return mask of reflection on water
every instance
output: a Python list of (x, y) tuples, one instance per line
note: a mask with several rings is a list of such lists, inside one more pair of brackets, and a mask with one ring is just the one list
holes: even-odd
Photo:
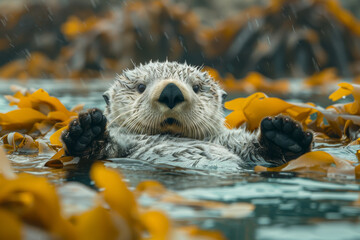
[[(199, 212), (189, 207), (162, 203), (157, 205), (166, 211), (175, 220), (175, 224), (180, 225), (194, 223), (206, 229), (219, 229), (224, 232), (229, 239), (338, 239), (360, 239), (360, 205), (353, 203), (359, 200), (360, 192), (360, 182), (353, 179), (340, 178), (330, 179), (323, 175), (310, 173), (305, 174), (285, 173), (264, 173), (260, 174), (249, 171), (229, 174), (193, 169), (182, 169), (167, 165), (154, 165), (131, 159), (110, 159), (105, 162), (107, 166), (121, 170), (132, 187), (136, 186), (141, 180), (154, 179), (161, 182), (169, 189), (186, 198), (209, 200), (231, 203), (236, 202), (249, 202), (256, 206), (255, 211), (247, 217), (239, 219), (228, 219), (218, 216), (210, 211)], [(36, 81), (25, 84), (34, 88), (42, 87), (51, 94), (57, 97), (69, 108), (81, 103), (85, 103), (87, 108), (94, 107), (104, 108), (105, 104), (101, 96), (103, 91), (109, 86), (108, 82), (99, 84), (95, 82), (74, 84), (70, 82), (66, 83), (41, 82)], [(17, 172), (26, 172), (47, 177), (56, 184), (60, 184), (65, 181), (66, 175), (63, 169), (50, 169), (43, 166), (50, 156), (28, 156), (12, 155), (10, 157)], [(325, 151), (340, 157), (356, 161), (355, 154), (358, 146), (344, 146), (339, 142), (317, 142), (314, 148)], [(90, 164), (84, 164), (80, 169), (68, 168), (71, 173), (68, 179), (86, 183), (90, 183), (87, 173)], [(0, 82), (0, 95), (11, 94), (9, 90), (10, 82)], [(3, 98), (0, 98), (0, 107), (2, 113), (11, 109)], [(80, 192), (77, 196), (68, 196), (68, 201), (76, 197), (76, 201), (84, 201), (89, 193), (85, 192), (83, 197)], [(140, 199), (141, 204), (148, 204), (149, 199)], [(70, 192), (63, 190), (61, 194), (66, 195)]]

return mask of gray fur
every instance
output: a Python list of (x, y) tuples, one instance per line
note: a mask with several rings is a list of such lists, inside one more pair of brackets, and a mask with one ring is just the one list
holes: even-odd
[[(222, 110), (222, 95), (225, 93), (209, 74), (189, 65), (166, 61), (162, 63), (158, 62), (151, 62), (145, 65), (141, 65), (132, 70), (127, 70), (117, 77), (114, 83), (106, 93), (111, 101), (104, 113), (108, 120), (107, 130), (110, 138), (103, 153), (106, 157), (126, 157), (154, 163), (168, 164), (183, 167), (207, 169), (230, 169), (237, 170), (255, 163), (264, 162), (265, 157), (262, 148), (259, 143), (259, 132), (250, 133), (243, 128), (229, 130), (224, 124), (224, 118)], [(170, 112), (157, 103), (154, 95), (161, 81), (175, 81), (181, 85), (186, 93), (187, 102)], [(159, 124), (168, 117), (172, 117), (182, 122), (181, 126), (175, 129), (162, 130)], [(147, 88), (143, 94), (137, 92), (136, 88), (139, 83), (146, 84)], [(200, 85), (200, 90), (197, 94), (191, 89), (194, 84)]]

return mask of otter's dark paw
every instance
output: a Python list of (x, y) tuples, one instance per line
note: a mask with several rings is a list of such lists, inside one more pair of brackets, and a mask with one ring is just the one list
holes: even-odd
[(270, 158), (273, 158), (272, 160), (276, 160), (275, 158), (280, 158), (287, 161), (296, 158), (305, 153), (311, 150), (313, 138), (313, 134), (309, 131), (304, 131), (301, 126), (302, 125), (289, 117), (280, 115), (275, 117), (267, 117), (262, 120), (261, 125), (261, 132), (260, 143), (265, 149)]
[(64, 131), (62, 135), (62, 140), (65, 145), (65, 148), (68, 155), (75, 156), (86, 156), (95, 152), (93, 151), (98, 148), (97, 143), (103, 140), (107, 121), (105, 116), (102, 114), (101, 110), (94, 108), (95, 109), (90, 109), (86, 112), (80, 113), (78, 118), (71, 121), (69, 125), (68, 130)]

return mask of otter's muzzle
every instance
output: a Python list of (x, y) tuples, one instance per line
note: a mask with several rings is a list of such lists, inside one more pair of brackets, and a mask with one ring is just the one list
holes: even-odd
[(182, 102), (184, 102), (184, 97), (180, 89), (173, 83), (169, 83), (163, 90), (160, 95), (158, 102), (162, 103), (169, 107), (171, 109), (172, 109), (177, 105)]

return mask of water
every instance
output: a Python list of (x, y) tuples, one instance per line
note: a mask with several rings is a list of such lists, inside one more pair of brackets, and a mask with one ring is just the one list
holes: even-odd
[[(119, 169), (124, 175), (130, 186), (134, 187), (141, 181), (151, 179), (159, 181), (172, 191), (188, 199), (210, 200), (227, 203), (253, 203), (256, 207), (254, 211), (242, 218), (229, 218), (220, 216), (214, 211), (183, 205), (159, 202), (153, 199), (141, 198), (140, 202), (144, 205), (151, 204), (166, 211), (174, 221), (176, 225), (196, 224), (205, 229), (219, 229), (230, 239), (259, 239), (263, 240), (316, 239), (360, 239), (360, 203), (354, 203), (360, 199), (360, 182), (356, 180), (343, 178), (328, 178), (324, 175), (311, 173), (304, 174), (288, 173), (256, 173), (250, 171), (228, 174), (203, 170), (183, 169), (167, 165), (154, 165), (131, 159), (111, 159), (105, 163), (109, 167)], [(69, 108), (81, 103), (85, 103), (85, 108), (96, 107), (103, 109), (105, 105), (102, 95), (111, 82), (102, 80), (89, 82), (53, 82), (47, 81), (9, 82), (0, 82), (0, 95), (10, 94), (9, 85), (14, 83), (35, 88), (42, 87), (52, 95), (57, 97)], [(48, 177), (52, 182), (60, 186), (66, 181), (65, 169), (51, 169), (43, 166), (50, 156), (27, 156), (11, 155), (11, 160), (16, 171), (25, 172)], [(318, 142), (314, 147), (341, 157), (355, 161), (355, 153), (359, 146), (346, 147), (339, 142)], [(86, 172), (81, 169), (68, 169), (72, 174), (72, 179), (87, 182)], [(0, 98), (0, 111), (5, 112), (11, 110), (5, 99)], [(81, 193), (83, 198), (77, 196), (85, 205), (88, 193)], [(66, 198), (70, 200), (75, 197), (64, 191)], [(307, 98), (300, 101), (315, 100), (310, 93)]]

